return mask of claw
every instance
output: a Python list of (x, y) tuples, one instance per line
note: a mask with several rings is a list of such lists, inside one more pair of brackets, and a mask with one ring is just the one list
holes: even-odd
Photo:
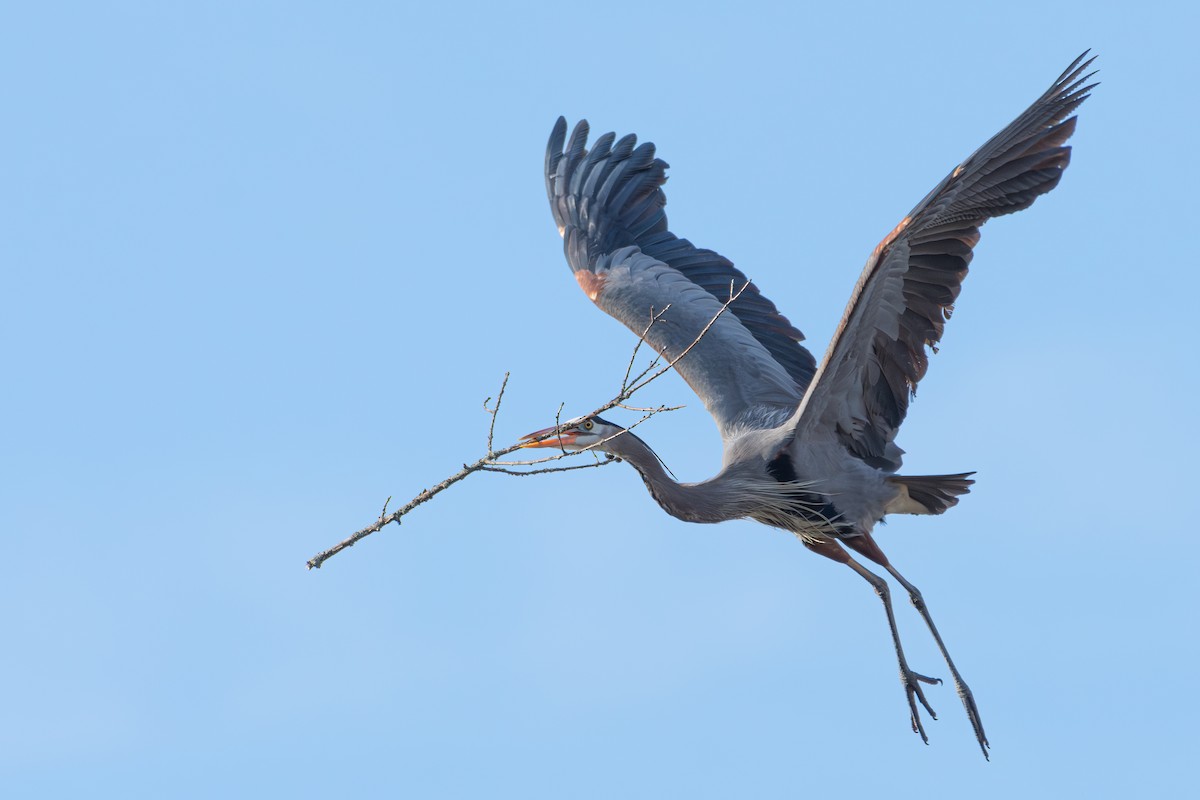
[(917, 704), (917, 700), (934, 721), (938, 720), (937, 715), (925, 696), (920, 684), (924, 683), (934, 685), (942, 683), (940, 679), (931, 678), (909, 670), (903, 670), (901, 674), (901, 681), (905, 688), (907, 700), (910, 708), (910, 719), (913, 732), (918, 734), (927, 746), (929, 741), (920, 718), (920, 712)]

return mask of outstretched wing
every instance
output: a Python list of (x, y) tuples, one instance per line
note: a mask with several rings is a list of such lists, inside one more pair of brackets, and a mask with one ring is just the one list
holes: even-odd
[[(653, 143), (637, 144), (636, 137), (604, 134), (587, 151), (588, 124), (581, 120), (567, 141), (567, 122), (560, 117), (550, 134), (545, 163), (547, 192), (569, 264), (583, 290), (599, 306), (672, 360), (686, 350), (715, 317), (717, 321), (675, 366), (716, 419), (723, 434), (740, 427), (773, 427), (793, 413), (815, 371), (815, 359), (799, 342), (804, 338), (728, 259), (675, 236), (667, 228), (664, 191), (666, 163), (656, 157)], [(723, 315), (720, 308), (731, 298), (731, 289), (737, 296)], [(652, 314), (662, 315), (650, 326)]]
[(926, 346), (936, 347), (968, 270), (981, 225), (990, 218), (1022, 210), (1057, 185), (1070, 159), (1070, 148), (1064, 145), (1075, 130), (1076, 117), (1067, 118), (1086, 98), (1095, 84), (1085, 85), (1093, 73), (1082, 75), (1092, 62), (1085, 52), (1018, 118), (957, 167), (923, 199), (875, 249), (858, 282), (830, 347), (796, 414), (798, 432), (806, 436), (832, 432), (851, 454), (872, 466), (891, 471), (899, 469), (902, 452), (893, 442), (906, 413), (910, 399), (929, 364)]

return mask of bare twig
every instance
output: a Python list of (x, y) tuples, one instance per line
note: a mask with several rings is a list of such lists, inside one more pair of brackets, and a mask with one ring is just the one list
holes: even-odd
[(491, 398), (486, 398), (483, 404), (484, 410), (492, 417), (489, 426), (487, 440), (487, 449), (490, 454), (493, 450), (494, 430), (496, 419), (498, 414), (510, 373), (506, 372), (496, 399), (496, 403), (494, 407), (489, 407), (488, 404)]
[(614, 407), (633, 412), (650, 412), (659, 413), (680, 410), (684, 408), (684, 405), (670, 406), (661, 406), (652, 408), (648, 407), (642, 407), (634, 406), (623, 403), (619, 403)]
[[(481, 471), (498, 473), (521, 477), (544, 474), (602, 467), (619, 460), (610, 454), (605, 454), (605, 458), (588, 464), (530, 470), (517, 470), (491, 465), (482, 467)], [(518, 465), (532, 464), (537, 462), (502, 462), (507, 464)]]
[[(647, 378), (637, 380), (631, 385), (624, 389), (619, 398), (611, 401), (606, 408), (612, 408), (672, 368), (694, 348), (703, 338), (720, 317), (741, 295), (751, 284), (749, 280), (740, 288), (735, 291), (732, 281), (729, 300), (724, 303), (721, 308), (709, 321), (687, 347), (664, 366)], [(662, 312), (653, 317), (651, 322), (651, 326), (658, 320)]]
[[(669, 302), (661, 311), (655, 312), (651, 308), (650, 320), (647, 326), (639, 336), (638, 341), (632, 351), (621, 385), (621, 392), (625, 391), (630, 383), (630, 375), (641, 347), (653, 326), (670, 307)], [(650, 363), (648, 367), (635, 378), (635, 382), (642, 377), (660, 361), (657, 355)]]
[(522, 444), (515, 444), (499, 451), (491, 452), (469, 465), (465, 464), (462, 469), (431, 488), (422, 491), (408, 503), (390, 514), (382, 515), (373, 523), (359, 530), (328, 550), (323, 551), (306, 562), (309, 569), (320, 568), (326, 560), (341, 551), (352, 546), (367, 536), (394, 522), (398, 523), (403, 516), (469, 475), (487, 466), (492, 459), (519, 450)]
[[(542, 458), (518, 461), (503, 461), (499, 459), (532, 443), (557, 436), (564, 427), (561, 404), (555, 416), (556, 426), (538, 439), (519, 442), (497, 451), (494, 447), (494, 427), (509, 376), (506, 372), (494, 406), (489, 406), (490, 397), (484, 401), (484, 409), (491, 416), (487, 438), (487, 454), (430, 488), (424, 490), (406, 504), (389, 514), (386, 509), (392, 498), (388, 499), (375, 522), (355, 532), (334, 546), (317, 554), (306, 563), (309, 569), (319, 569), (327, 559), (392, 523), (400, 524), (402, 517), (475, 472), (493, 472), (521, 476), (604, 466), (618, 460), (610, 456), (593, 464), (541, 468), (533, 470), (516, 470), (511, 468), (546, 464), (585, 452), (594, 452), (601, 448), (612, 436), (581, 450), (568, 452), (560, 443), (559, 452)], [(749, 280), (736, 292), (731, 282), (730, 297), (684, 350), (663, 364), (665, 351), (657, 353), (646, 368), (631, 378), (638, 352), (653, 326), (660, 320), (670, 306), (656, 312), (652, 308), (649, 322), (634, 348), (619, 390), (615, 396), (586, 416), (593, 417), (616, 407), (640, 412), (644, 415), (628, 428), (633, 429), (660, 413), (676, 410), (683, 406), (662, 406), (641, 408), (624, 404), (631, 396), (670, 370), (696, 346), (733, 302), (737, 300), (750, 284)]]

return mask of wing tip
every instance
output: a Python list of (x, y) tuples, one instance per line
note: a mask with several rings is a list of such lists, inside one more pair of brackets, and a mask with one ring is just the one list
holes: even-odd
[(1073, 61), (1048, 90), (1047, 95), (1061, 99), (1071, 99), (1080, 102), (1087, 98), (1089, 92), (1094, 88), (1099, 85), (1099, 81), (1086, 85), (1087, 81), (1099, 73), (1098, 69), (1088, 71), (1089, 67), (1097, 60), (1098, 54), (1088, 57), (1091, 52), (1090, 47)]
[(1098, 58), (1099, 54), (1090, 55), (1093, 49), (1088, 48), (1075, 58), (1067, 68), (1063, 72), (1055, 82), (1058, 85), (1072, 82)]
[(560, 115), (554, 124), (547, 142), (545, 158), (546, 167), (545, 171), (548, 177), (553, 173), (559, 159), (562, 155), (566, 136), (567, 124), (565, 117)]

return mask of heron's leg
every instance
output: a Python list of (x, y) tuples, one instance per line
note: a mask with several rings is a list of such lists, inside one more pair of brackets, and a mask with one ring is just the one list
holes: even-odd
[(933, 719), (937, 720), (937, 715), (926, 699), (920, 684), (924, 683), (932, 685), (941, 683), (940, 679), (932, 678), (919, 674), (909, 668), (904, 654), (895, 619), (890, 596), (890, 590), (885, 580), (870, 571), (850, 557), (846, 564), (871, 584), (877, 594), (883, 602), (899, 665), (901, 681), (905, 688), (909, 706), (913, 731), (919, 734), (924, 742), (928, 745), (928, 739), (921, 721), (916, 703), (917, 699)]
[(988, 752), (989, 745), (972, 692), (962, 678), (954, 664), (932, 619), (919, 589), (904, 578), (890, 563), (885, 563), (885, 568), (904, 588), (909, 594), (912, 603), (926, 623), (949, 669), (958, 695), (962, 701), (984, 756), (990, 760)]
[(921, 683), (932, 685), (942, 683), (939, 679), (931, 678), (915, 672), (908, 666), (896, 624), (888, 586), (886, 581), (857, 562), (836, 542), (830, 541), (814, 543), (804, 540), (806, 547), (831, 559), (847, 565), (871, 584), (884, 606), (898, 662), (901, 681), (904, 686), (910, 710), (910, 717), (913, 731), (919, 734), (927, 745), (928, 739), (921, 721), (917, 701), (921, 704), (935, 721), (937, 716), (925, 697)]
[(897, 571), (869, 533), (842, 540), (845, 544), (886, 569), (904, 588), (909, 594), (911, 602), (921, 615), (932, 635), (951, 673), (956, 691), (963, 703), (977, 739), (985, 758), (989, 758), (988, 750), (989, 746), (973, 696), (954, 664), (932, 619), (920, 591)]

